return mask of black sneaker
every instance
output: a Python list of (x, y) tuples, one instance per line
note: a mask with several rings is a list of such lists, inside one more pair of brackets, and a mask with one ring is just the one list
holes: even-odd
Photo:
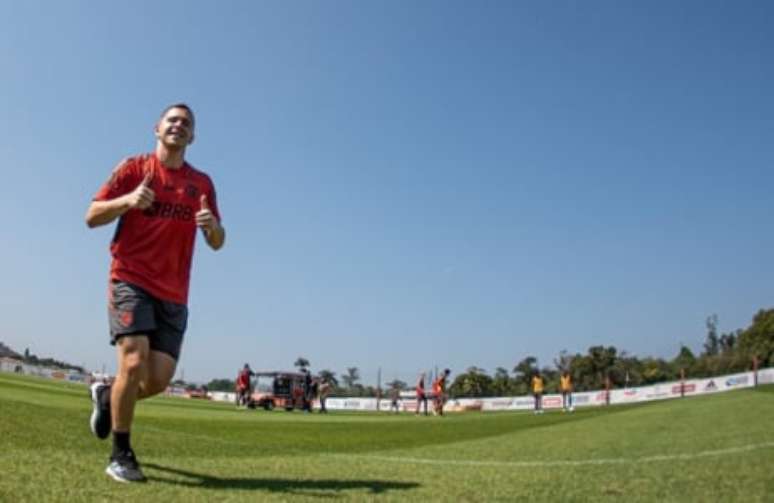
[(104, 439), (109, 436), (111, 429), (110, 391), (110, 386), (100, 382), (96, 382), (90, 386), (90, 393), (93, 404), (93, 409), (90, 420), (90, 427), (93, 434), (100, 439)]
[(122, 453), (116, 456), (111, 457), (111, 461), (106, 469), (106, 473), (116, 481), (128, 483), (133, 482), (144, 482), (147, 480), (140, 468), (140, 467), (132, 450)]

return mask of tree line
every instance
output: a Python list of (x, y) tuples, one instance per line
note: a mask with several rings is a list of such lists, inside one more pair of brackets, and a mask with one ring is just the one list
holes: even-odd
[(86, 371), (82, 366), (75, 365), (48, 357), (40, 357), (30, 352), (29, 348), (25, 348), (24, 354), (19, 354), (0, 341), (0, 357), (6, 357), (21, 361), (26, 364), (51, 368), (56, 368), (64, 370), (72, 370), (85, 375)]
[[(483, 368), (472, 366), (457, 374), (448, 388), (450, 397), (472, 397), (515, 396), (529, 394), (531, 377), (538, 371), (544, 377), (547, 392), (558, 391), (559, 375), (566, 370), (572, 375), (575, 391), (602, 390), (608, 383), (613, 388), (642, 386), (680, 379), (683, 374), (687, 378), (701, 378), (750, 370), (756, 360), (759, 367), (774, 366), (774, 309), (762, 309), (756, 313), (749, 327), (726, 333), (718, 333), (718, 316), (712, 315), (706, 319), (706, 336), (701, 352), (696, 354), (683, 344), (672, 359), (634, 356), (613, 346), (591, 346), (585, 354), (561, 351), (551, 365), (540, 367), (535, 356), (526, 356), (510, 368), (498, 367), (490, 374)], [(349, 367), (339, 375), (328, 369), (320, 370), (317, 375), (332, 384), (334, 396), (374, 397), (393, 389), (403, 390), (413, 388), (414, 383), (407, 383), (396, 379), (386, 383), (383, 389), (360, 384), (360, 372), (358, 367)], [(210, 390), (234, 391), (234, 380), (216, 379), (207, 384)], [(300, 369), (310, 367), (309, 359), (299, 356), (294, 365)]]
[(542, 374), (548, 391), (558, 391), (559, 375), (566, 370), (572, 375), (575, 390), (580, 391), (602, 389), (609, 385), (614, 388), (641, 386), (687, 378), (701, 378), (750, 370), (756, 364), (761, 367), (774, 366), (774, 309), (757, 311), (749, 327), (726, 333), (719, 334), (717, 315), (712, 315), (706, 319), (707, 335), (701, 352), (697, 355), (683, 344), (673, 359), (648, 357), (640, 358), (619, 350), (614, 346), (591, 346), (585, 354), (573, 354), (563, 351), (554, 359), (553, 366), (538, 367), (536, 358), (528, 356), (517, 363), (510, 372), (505, 368), (499, 366), (491, 376), (478, 367), (470, 367), (456, 377), (449, 389), (450, 396), (465, 397), (506, 396), (529, 394), (530, 378), (538, 371)]

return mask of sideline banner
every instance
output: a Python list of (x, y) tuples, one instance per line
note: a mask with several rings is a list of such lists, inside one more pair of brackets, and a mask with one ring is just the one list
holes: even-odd
[(774, 368), (769, 368), (758, 371), (758, 384), (769, 384), (774, 383)]
[[(683, 382), (677, 381), (661, 383), (655, 385), (620, 389), (577, 392), (572, 394), (574, 407), (582, 407), (634, 403), (714, 393), (746, 388), (755, 386), (755, 372), (740, 373), (701, 379), (690, 379)], [(526, 396), (479, 398), (464, 398), (448, 399), (443, 410), (451, 412), (476, 411), (528, 411), (534, 409), (534, 396)], [(0, 371), (29, 375), (74, 382), (90, 382), (96, 375), (88, 376), (68, 370), (54, 369), (27, 364), (21, 361), (0, 356)], [(377, 398), (345, 397), (331, 397), (326, 400), (326, 407), (331, 410), (377, 411)], [(548, 410), (562, 408), (562, 398), (560, 394), (547, 394), (542, 397), (542, 407)], [(399, 401), (399, 409), (403, 412), (415, 412), (416, 402), (413, 392), (406, 392)], [(758, 370), (758, 384), (774, 384), (774, 367)], [(215, 401), (235, 402), (234, 392), (208, 392), (209, 397)], [(380, 399), (378, 410), (390, 411), (391, 399)], [(432, 399), (428, 399), (428, 410), (432, 411)], [(319, 407), (319, 402), (315, 399), (314, 404), (315, 408)]]

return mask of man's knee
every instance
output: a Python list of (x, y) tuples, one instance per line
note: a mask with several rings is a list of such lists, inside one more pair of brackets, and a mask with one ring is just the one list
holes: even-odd
[(176, 366), (176, 362), (171, 356), (158, 351), (152, 350), (148, 359), (148, 367), (146, 376), (143, 381), (141, 394), (143, 398), (148, 397), (163, 392), (169, 384), (174, 374)]
[(147, 344), (147, 339), (143, 338), (132, 337), (120, 340), (119, 372), (132, 381), (141, 380), (145, 375), (147, 371), (149, 350)]

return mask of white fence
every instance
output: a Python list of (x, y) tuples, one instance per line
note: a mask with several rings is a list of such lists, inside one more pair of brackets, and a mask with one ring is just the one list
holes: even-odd
[[(604, 390), (572, 393), (573, 406), (580, 407), (635, 403), (721, 392), (755, 386), (755, 372), (741, 373), (710, 378), (660, 383), (655, 385), (622, 389), (613, 389), (608, 392)], [(454, 412), (471, 410), (498, 411), (533, 410), (535, 402), (533, 396), (519, 396), (517, 397), (473, 398), (450, 399), (446, 404), (444, 410)], [(345, 398), (337, 397), (326, 399), (326, 407), (331, 410), (377, 411), (377, 398)], [(559, 394), (547, 394), (542, 397), (542, 405), (544, 409), (561, 409), (563, 397)], [(398, 408), (403, 412), (414, 412), (416, 408), (416, 400), (412, 397), (401, 397)], [(774, 368), (758, 370), (758, 384), (774, 383)], [(233, 393), (210, 393), (214, 400), (234, 402), (235, 398)], [(389, 411), (391, 403), (390, 399), (380, 399), (378, 410)], [(316, 400), (313, 407), (318, 408), (319, 404)], [(432, 409), (432, 403), (427, 408)]]
[[(572, 393), (573, 405), (579, 407), (635, 403), (714, 393), (752, 387), (756, 384), (756, 376), (753, 371), (703, 379), (690, 379), (683, 382), (676, 381), (647, 386), (618, 389)], [(530, 396), (479, 398), (461, 398), (448, 400), (444, 410), (453, 412), (470, 410), (497, 411), (532, 410), (534, 406), (534, 398)], [(13, 372), (75, 382), (88, 382), (90, 376), (71, 371), (29, 365), (10, 358), (0, 358), (0, 371)], [(365, 411), (390, 410), (391, 400), (382, 398), (377, 409), (377, 398), (343, 398), (337, 397), (326, 399), (326, 407), (331, 410)], [(547, 394), (542, 397), (542, 405), (544, 409), (558, 409), (562, 407), (562, 397), (558, 394)], [(757, 384), (774, 384), (774, 368), (767, 368), (757, 371)], [(235, 394), (227, 392), (210, 392), (209, 396), (212, 400), (235, 403)], [(412, 397), (402, 397), (399, 403), (400, 410), (413, 412), (416, 408), (416, 400)], [(317, 409), (320, 403), (316, 400), (313, 405)]]

